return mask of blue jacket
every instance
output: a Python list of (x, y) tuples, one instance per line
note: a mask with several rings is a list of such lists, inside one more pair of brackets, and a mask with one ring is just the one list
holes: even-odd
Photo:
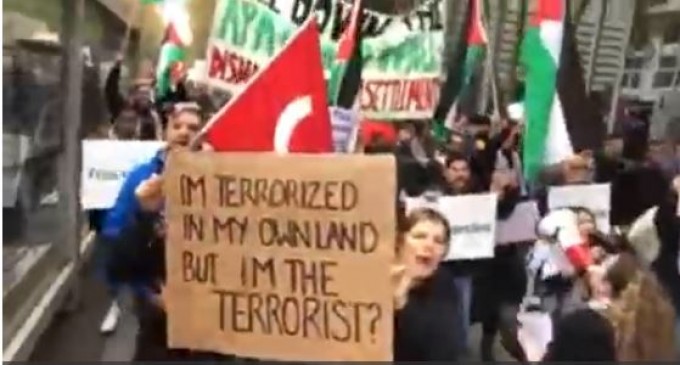
[[(164, 151), (161, 150), (153, 157), (148, 161), (136, 166), (128, 173), (115, 202), (112, 208), (107, 211), (104, 221), (102, 225), (101, 234), (104, 240), (113, 244), (118, 244), (122, 238), (132, 230), (136, 224), (136, 220), (142, 212), (141, 207), (135, 195), (135, 191), (141, 183), (151, 177), (154, 173), (159, 174), (163, 171), (164, 165)], [(152, 278), (147, 279), (137, 279), (130, 284), (135, 294), (141, 297), (147, 297), (153, 292), (152, 287), (153, 287)]]

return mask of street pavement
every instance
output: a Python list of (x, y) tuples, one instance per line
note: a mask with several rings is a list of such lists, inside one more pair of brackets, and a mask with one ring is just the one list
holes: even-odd
[(99, 331), (100, 323), (109, 307), (110, 301), (109, 295), (102, 284), (95, 276), (92, 269), (88, 267), (84, 270), (81, 285), (81, 303), (71, 312), (59, 314), (38, 341), (29, 361), (72, 362), (131, 361), (134, 353), (134, 342), (137, 329), (137, 324), (129, 309), (123, 312), (116, 331), (109, 335), (102, 335)]

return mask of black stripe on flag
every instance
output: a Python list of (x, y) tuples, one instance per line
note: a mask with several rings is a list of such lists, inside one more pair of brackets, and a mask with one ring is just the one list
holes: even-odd
[(452, 58), (448, 63), (445, 81), (441, 88), (440, 97), (438, 104), (435, 110), (433, 118), (435, 122), (444, 122), (448, 113), (458, 97), (462, 88), (464, 76), (464, 69), (467, 52), (467, 34), (471, 24), (473, 16), (470, 10), (473, 6), (473, 0), (469, 0), (466, 2), (461, 2), (458, 8), (463, 10), (461, 10), (462, 21), (458, 30), (458, 40), (456, 41), (454, 53)]
[[(360, 1), (361, 7), (359, 11), (356, 31), (354, 35), (355, 43), (352, 55), (348, 63), (343, 76), (338, 94), (337, 102), (337, 106), (347, 109), (353, 109), (357, 94), (360, 92), (362, 81), (363, 58), (361, 49), (362, 39), (362, 27), (364, 19), (364, 5), (365, 1)], [(351, 18), (348, 19), (347, 27), (351, 21)]]
[(605, 133), (605, 125), (594, 100), (587, 94), (583, 71), (577, 46), (575, 26), (570, 22), (569, 15), (565, 15), (563, 42), (557, 78), (557, 89), (570, 139), (575, 152), (586, 150), (597, 150), (602, 146)]

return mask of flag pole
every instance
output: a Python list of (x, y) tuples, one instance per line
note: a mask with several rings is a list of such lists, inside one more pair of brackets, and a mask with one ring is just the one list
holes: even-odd
[(212, 35), (215, 25), (221, 15), (218, 12), (218, 3), (216, 0), (213, 10), (213, 19), (208, 36), (208, 39), (206, 49), (205, 65), (205, 69), (201, 76), (202, 80), (201, 81), (205, 83), (206, 91), (212, 103), (214, 101), (213, 96), (215, 89), (213, 83), (210, 78), (210, 73), (211, 47), (211, 41)]
[(480, 89), (475, 96), (476, 113), (486, 114), (488, 107), (489, 87), (493, 88), (490, 78), (491, 74), (493, 71), (492, 63), (490, 59), (492, 56), (490, 49), (491, 38), (488, 37), (490, 28), (489, 23), (490, 15), (488, 9), (490, 8), (487, 0), (479, 1), (479, 5), (480, 20), (487, 34), (487, 40), (484, 46), (484, 62), (482, 82)]
[[(502, 108), (499, 91), (497, 74), (496, 51), (502, 39), (502, 35), (506, 6), (505, 1), (500, 0), (500, 11), (498, 11), (497, 21), (495, 25), (493, 33), (493, 42), (489, 38), (486, 45), (487, 61), (487, 81), (490, 85), (491, 89), (495, 117), (503, 117), (505, 114)], [(485, 28), (491, 30), (493, 21), (491, 7), (488, 1), (483, 1), (485, 15), (487, 15)], [(484, 99), (482, 102), (485, 107), (484, 113), (488, 108), (486, 104), (488, 97), (485, 92)]]
[(129, 46), (131, 35), (132, 29), (138, 17), (139, 11), (139, 1), (137, 0), (132, 2), (133, 3), (127, 16), (126, 30), (120, 50), (121, 56), (124, 57), (127, 52)]
[(498, 0), (497, 16), (495, 24), (493, 45), (489, 52), (493, 55), (492, 63), (493, 71), (491, 75), (492, 87), (493, 93), (492, 97), (495, 104), (495, 109), (499, 117), (503, 118), (507, 118), (507, 110), (504, 95), (499, 82), (498, 61), (498, 56), (500, 47), (503, 41), (504, 25), (507, 19), (507, 14), (508, 6), (506, 0)]
[(516, 37), (516, 45), (515, 43), (511, 61), (511, 65), (509, 83), (509, 91), (512, 98), (514, 98), (518, 87), (518, 80), (517, 69), (520, 62), (520, 58), (521, 48), (525, 31), (529, 6), (529, 0), (519, 0), (519, 7), (517, 17), (518, 26), (515, 33)]

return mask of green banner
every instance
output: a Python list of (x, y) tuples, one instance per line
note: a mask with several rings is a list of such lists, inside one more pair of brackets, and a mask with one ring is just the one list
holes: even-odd
[[(364, 16), (362, 51), (364, 60), (363, 83), (360, 99), (363, 118), (389, 120), (430, 118), (438, 101), (443, 45), (443, 37), (440, 1), (428, 2), (428, 9), (420, 9), (411, 16), (397, 17), (368, 13)], [(328, 71), (334, 60), (337, 46), (336, 41), (342, 30), (340, 25), (349, 15), (350, 2), (339, 0), (218, 0), (207, 54), (208, 78), (212, 85), (236, 93), (240, 92), (250, 78), (278, 52), (300, 24), (314, 11), (322, 33), (321, 45), (324, 68)]]

